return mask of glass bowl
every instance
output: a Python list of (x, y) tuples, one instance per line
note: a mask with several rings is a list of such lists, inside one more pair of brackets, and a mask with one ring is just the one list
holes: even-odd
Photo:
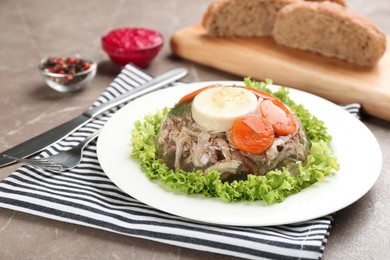
[[(72, 71), (68, 69), (61, 70), (61, 67), (56, 66), (56, 69), (52, 68), (55, 66), (48, 67), (49, 59), (54, 59), (50, 57), (46, 59), (42, 59), (39, 65), (39, 69), (44, 79), (48, 86), (55, 90), (59, 92), (73, 92), (78, 91), (86, 87), (91, 80), (95, 77), (97, 69), (97, 63), (93, 61), (79, 58), (66, 58), (68, 59), (60, 58), (53, 58), (56, 59), (62, 59), (66, 60), (71, 59), (75, 60), (79, 59), (83, 61), (83, 64), (87, 64), (83, 69), (79, 70)], [(68, 64), (64, 66), (69, 68)]]
[(122, 67), (129, 63), (131, 63), (141, 68), (146, 68), (159, 52), (163, 45), (164, 39), (162, 35), (156, 31), (144, 28), (132, 28), (127, 27), (115, 29), (101, 38), (102, 49), (105, 51), (113, 62)]

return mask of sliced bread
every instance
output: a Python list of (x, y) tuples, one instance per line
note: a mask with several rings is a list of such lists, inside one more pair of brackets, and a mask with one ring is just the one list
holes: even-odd
[(277, 43), (286, 46), (310, 51), (331, 57), (335, 57), (350, 62), (365, 66), (372, 66), (377, 63), (384, 53), (386, 48), (386, 36), (372, 21), (365, 17), (353, 13), (341, 5), (326, 1), (324, 2), (309, 2), (303, 1), (290, 4), (279, 11), (276, 17), (273, 34)]
[(299, 1), (301, 0), (214, 0), (209, 6), (203, 17), (202, 23), (210, 35), (223, 37), (228, 36), (234, 36), (247, 37), (271, 35), (272, 34), (276, 13), (283, 7), (293, 2)]

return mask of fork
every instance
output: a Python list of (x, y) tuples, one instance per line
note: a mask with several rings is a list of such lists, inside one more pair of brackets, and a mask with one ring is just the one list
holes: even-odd
[(28, 159), (20, 158), (4, 154), (4, 156), (15, 160), (22, 163), (40, 168), (51, 171), (58, 172), (62, 172), (71, 169), (75, 167), (81, 162), (82, 156), (83, 151), (87, 144), (91, 142), (95, 138), (99, 135), (100, 131), (97, 131), (89, 136), (77, 145), (68, 150), (59, 152), (60, 153), (44, 158), (34, 158)]

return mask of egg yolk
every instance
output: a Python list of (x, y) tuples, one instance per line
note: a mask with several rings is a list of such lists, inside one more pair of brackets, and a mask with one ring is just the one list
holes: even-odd
[(213, 102), (214, 100), (215, 104), (222, 108), (229, 108), (242, 107), (247, 106), (250, 102), (248, 91), (242, 90), (244, 89), (229, 87), (224, 87), (214, 93), (213, 98)]

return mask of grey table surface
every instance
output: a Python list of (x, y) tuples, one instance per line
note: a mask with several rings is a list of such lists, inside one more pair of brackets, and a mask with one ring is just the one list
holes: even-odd
[[(0, 6), (0, 151), (4, 150), (80, 114), (100, 95), (119, 72), (119, 68), (112, 64), (100, 47), (100, 37), (112, 29), (125, 26), (140, 26), (154, 29), (162, 33), (166, 39), (166, 43), (158, 57), (146, 70), (149, 74), (156, 75), (176, 67), (185, 67), (190, 71), (185, 81), (234, 80), (242, 78), (171, 56), (168, 40), (170, 36), (179, 29), (199, 22), (209, 2), (205, 0), (153, 0), (145, 1), (135, 0), (91, 1), (1, 0)], [(47, 219), (11, 210), (0, 208), (0, 259), (207, 259), (229, 259), (230, 257), (182, 248)], [(379, 142), (383, 153), (383, 167), (380, 177), (370, 191), (358, 201), (336, 213), (334, 223), (324, 253), (323, 259), (390, 259), (390, 195), (390, 123), (367, 116), (363, 122), (373, 133)], [(49, 56), (69, 56), (79, 54), (93, 59), (99, 62), (98, 73), (91, 86), (79, 93), (67, 95), (60, 94), (48, 88), (44, 83), (37, 69), (37, 64), (41, 58)], [(353, 11), (371, 18), (390, 36), (390, 2), (386, 0), (369, 1), (359, 0), (348, 0), (348, 6)], [(4, 178), (16, 169), (20, 165), (13, 165), (0, 169), (0, 179)], [(362, 157), (368, 152), (362, 146)]]

